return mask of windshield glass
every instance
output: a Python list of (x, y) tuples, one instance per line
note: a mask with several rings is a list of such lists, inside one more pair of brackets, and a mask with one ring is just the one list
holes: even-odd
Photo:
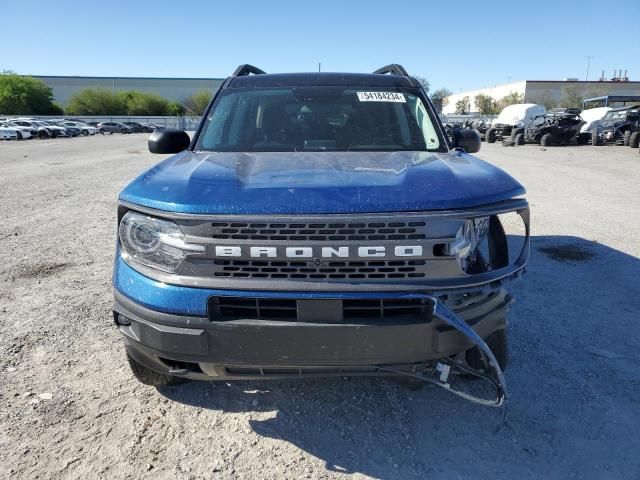
[(265, 89), (227, 89), (217, 98), (199, 137), (196, 148), (202, 150), (244, 152), (279, 151), (393, 151), (400, 150), (423, 151), (437, 151), (440, 147), (440, 141), (426, 107), (414, 90), (314, 86)]

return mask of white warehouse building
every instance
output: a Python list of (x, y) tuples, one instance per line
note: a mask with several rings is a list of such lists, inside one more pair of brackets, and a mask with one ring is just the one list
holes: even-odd
[(559, 103), (564, 95), (570, 90), (583, 98), (595, 97), (606, 95), (640, 95), (640, 82), (636, 81), (582, 81), (570, 79), (565, 81), (549, 80), (525, 80), (513, 82), (452, 94), (446, 100), (446, 104), (443, 108), (442, 113), (447, 114), (455, 113), (457, 102), (465, 97), (469, 98), (471, 112), (477, 111), (473, 99), (479, 94), (489, 95), (497, 101), (510, 94), (515, 93), (523, 96), (525, 103), (534, 103), (543, 104), (551, 100)]

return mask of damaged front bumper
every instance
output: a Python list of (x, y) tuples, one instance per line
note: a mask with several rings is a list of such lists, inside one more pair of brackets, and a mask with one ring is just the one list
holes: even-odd
[[(460, 396), (494, 406), (502, 405), (506, 397), (506, 387), (500, 366), (484, 339), (505, 328), (510, 298), (504, 289), (504, 284), (524, 273), (529, 253), (529, 209), (525, 200), (515, 199), (507, 202), (459, 211), (421, 213), (420, 221), (427, 232), (448, 229), (445, 233), (415, 241), (421, 245), (424, 256), (416, 270), (422, 276), (403, 280), (335, 282), (327, 281), (277, 281), (254, 278), (221, 278), (203, 275), (214, 259), (204, 258), (190, 265), (192, 276), (162, 275), (138, 265), (134, 269), (120, 253), (114, 268), (115, 321), (123, 334), (128, 354), (142, 365), (162, 373), (199, 380), (257, 379), (323, 375), (410, 375), (455, 392), (449, 381), (449, 374), (466, 373), (484, 378), (495, 388), (495, 399), (485, 400), (457, 391)], [(196, 243), (205, 237), (210, 219), (191, 216), (176, 220)], [(474, 372), (457, 359), (475, 346), (482, 352), (488, 368)], [(510, 220), (519, 222), (521, 236), (510, 235)], [(406, 315), (394, 316), (384, 314), (386, 309), (406, 308)], [(354, 310), (365, 313), (354, 316)]]

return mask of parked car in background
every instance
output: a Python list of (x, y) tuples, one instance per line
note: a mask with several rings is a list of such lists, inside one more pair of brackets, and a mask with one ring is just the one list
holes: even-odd
[(49, 124), (63, 128), (68, 132), (69, 136), (74, 137), (79, 136), (81, 133), (81, 129), (66, 122), (62, 121), (48, 121)]
[(35, 130), (37, 136), (42, 139), (45, 138), (55, 138), (61, 136), (68, 136), (69, 134), (64, 128), (52, 125), (42, 121), (31, 119), (18, 118), (10, 122), (10, 125), (16, 125), (30, 128), (32, 131)]
[[(138, 122), (128, 121), (126, 122), (122, 122), (123, 124), (128, 126), (132, 128), (134, 133), (138, 133), (147, 132), (147, 130), (145, 126)], [(148, 131), (152, 131), (154, 130), (150, 130)]]
[[(97, 129), (97, 133), (103, 134), (104, 136), (104, 131), (100, 126), (99, 128), (100, 122), (90, 121), (86, 121), (88, 122), (82, 122)], [(81, 121), (75, 120), (72, 121), (76, 121), (80, 122)]]
[(66, 126), (80, 129), (81, 134), (85, 136), (98, 134), (98, 130), (99, 131), (97, 127), (81, 122), (71, 121), (67, 120), (61, 122), (62, 126)]
[(25, 125), (21, 124), (15, 119), (5, 119), (4, 122), (8, 128), (16, 128), (28, 130), (32, 137), (38, 137), (39, 127), (35, 125)]
[(485, 136), (488, 143), (493, 143), (499, 140), (501, 141), (513, 138), (514, 129), (523, 128), (535, 117), (539, 115), (544, 114), (546, 110), (544, 106), (528, 103), (530, 104), (516, 104), (505, 107), (498, 116), (486, 132)]
[(32, 132), (32, 129), (28, 127), (17, 126), (17, 125), (13, 126), (7, 122), (0, 122), (0, 128), (15, 130), (17, 134), (17, 139), (20, 140), (25, 139), (29, 139), (35, 136)]
[(5, 140), (18, 140), (18, 133), (16, 129), (14, 128), (0, 126), (0, 139)]
[(71, 137), (71, 132), (65, 128), (48, 121), (40, 120), (32, 120), (35, 124), (43, 127), (47, 130), (52, 138), (63, 137)]
[(102, 122), (97, 124), (97, 127), (102, 129), (106, 133), (119, 133), (124, 134), (133, 133), (133, 128), (122, 123), (116, 122)]
[(163, 129), (164, 127), (155, 123), (151, 122), (146, 122), (148, 123), (142, 123), (142, 124), (145, 128), (145, 132), (152, 132), (158, 129)]

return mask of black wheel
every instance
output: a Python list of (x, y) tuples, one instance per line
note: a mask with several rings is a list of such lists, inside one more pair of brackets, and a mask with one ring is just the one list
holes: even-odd
[(22, 140), (23, 138), (23, 137), (20, 131), (16, 131), (17, 135), (17, 140)]
[(121, 129), (120, 132), (121, 134), (125, 134), (128, 133), (126, 129)]
[(38, 138), (43, 139), (45, 139), (49, 137), (49, 135), (47, 131), (46, 130), (42, 130), (38, 132)]
[[(508, 346), (506, 328), (495, 332), (485, 339), (485, 341), (494, 355), (500, 367), (503, 371), (506, 369), (508, 362)], [(486, 362), (486, 359), (478, 347), (474, 347), (466, 352), (466, 361), (469, 366), (475, 369), (488, 372), (491, 370)]]
[(524, 134), (520, 133), (517, 133), (514, 139), (514, 143), (516, 146), (520, 146), (525, 144), (525, 141)]
[(135, 360), (127, 353), (127, 359), (132, 372), (138, 381), (146, 385), (157, 387), (180, 384), (185, 382), (188, 380), (181, 378), (156, 372), (144, 366)]
[(495, 143), (496, 139), (496, 133), (495, 129), (491, 128), (489, 129), (488, 129), (485, 135), (485, 140), (486, 138), (487, 143)]
[(551, 134), (547, 133), (548, 134), (544, 134), (541, 138), (541, 146), (545, 147), (552, 146), (553, 144), (553, 138)]
[(628, 130), (624, 132), (623, 141), (623, 145), (625, 146), (629, 146), (630, 144), (631, 131)]
[(89, 134), (88, 130), (84, 129), (83, 129), (81, 133), (82, 133), (83, 136), (88, 136)]
[(630, 136), (629, 143), (628, 145), (632, 148), (639, 148), (640, 144), (640, 132), (633, 132)]

